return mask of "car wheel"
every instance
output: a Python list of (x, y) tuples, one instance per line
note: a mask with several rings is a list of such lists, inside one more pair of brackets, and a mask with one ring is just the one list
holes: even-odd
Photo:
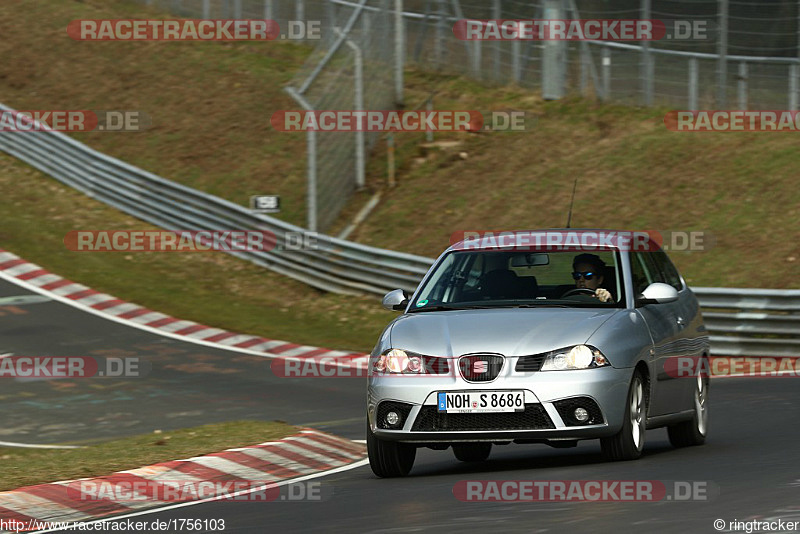
[(367, 446), (369, 461), (373, 473), (379, 477), (386, 478), (406, 476), (410, 471), (413, 466), (416, 454), (416, 446), (397, 442), (382, 440), (374, 436), (367, 421)]
[(492, 446), (492, 442), (480, 442), (474, 443), (453, 444), (453, 450), (454, 454), (457, 459), (463, 462), (481, 462), (487, 460), (491, 452)]
[(691, 420), (667, 427), (670, 443), (675, 447), (683, 447), (701, 445), (705, 443), (707, 433), (709, 417), (707, 404), (709, 385), (710, 380), (708, 376), (702, 376), (698, 373), (693, 394), (694, 410), (694, 414)]
[(640, 372), (636, 371), (633, 376), (627, 397), (625, 413), (622, 429), (614, 436), (607, 438), (601, 438), (601, 448), (603, 456), (608, 460), (615, 461), (623, 461), (637, 459), (641, 456), (645, 441), (646, 419), (647, 410), (644, 381)]

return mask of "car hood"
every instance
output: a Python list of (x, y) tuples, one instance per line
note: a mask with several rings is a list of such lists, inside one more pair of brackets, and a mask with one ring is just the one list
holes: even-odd
[(498, 309), (428, 312), (419, 312), (404, 315), (396, 319), (391, 328), (390, 337), (391, 347), (433, 356), (450, 357), (477, 352), (499, 353), (508, 356), (520, 356), (540, 353), (586, 342), (589, 338), (603, 323), (622, 310), (548, 308), (542, 309), (510, 308)]

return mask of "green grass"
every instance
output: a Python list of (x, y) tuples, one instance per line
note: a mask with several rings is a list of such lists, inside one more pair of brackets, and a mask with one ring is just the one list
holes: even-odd
[[(489, 87), (454, 73), (429, 73), (410, 67), (406, 73), (406, 101), (409, 108), (420, 108), (432, 92), (436, 109), (523, 110), (537, 117), (530, 131), (505, 133), (437, 133), (435, 139), (461, 142), (455, 149), (423, 150), (424, 134), (397, 134), (398, 186), (386, 189), (385, 139), (377, 145), (369, 161), (367, 190), (357, 194), (331, 232), (341, 229), (376, 190), (385, 192), (379, 206), (350, 238), (367, 244), (429, 256), (438, 255), (457, 231), (563, 226), (575, 177), (579, 178), (573, 226), (689, 231), (702, 230), (714, 235), (716, 246), (707, 251), (671, 255), (691, 285), (796, 288), (800, 210), (800, 190), (797, 186), (798, 142), (791, 134), (681, 133), (667, 131), (662, 121), (667, 110), (605, 105), (577, 98), (545, 103), (536, 93), (517, 87)], [(40, 0), (27, 3), (7, 2), (0, 5), (0, 18), (6, 31), (0, 43), (0, 89), (3, 103), (22, 109), (140, 109), (152, 117), (154, 128), (141, 133), (86, 133), (73, 136), (97, 149), (171, 179), (245, 205), (251, 194), (281, 194), (284, 221), (304, 223), (305, 136), (272, 131), (268, 121), (273, 111), (297, 107), (283, 91), (311, 50), (288, 42), (236, 43), (77, 42), (66, 38), (66, 22), (78, 18), (156, 18), (164, 15), (134, 2)], [(151, 227), (92, 200), (7, 157), (0, 157), (1, 210), (0, 245), (65, 277), (162, 312), (222, 328), (319, 346), (368, 352), (392, 314), (381, 309), (377, 298), (326, 294), (221, 253), (73, 253), (61, 243), (67, 231), (85, 229), (147, 229)]]
[(173, 460), (217, 452), (230, 448), (249, 446), (282, 438), (295, 433), (299, 429), (281, 422), (235, 421), (164, 432), (155, 429), (153, 433), (86, 445), (75, 449), (29, 449), (0, 447), (0, 491), (15, 489), (20, 487), (57, 481), (108, 475), (115, 472)]
[(395, 314), (382, 309), (378, 298), (328, 294), (221, 252), (151, 252), (130, 254), (123, 252), (76, 252), (68, 250), (62, 241), (69, 230), (148, 230), (154, 228), (119, 212), (53, 180), (8, 156), (0, 155), (0, 211), (4, 214), (0, 234), (0, 248), (5, 248), (66, 278), (86, 284), (97, 290), (174, 316), (229, 330), (324, 347), (361, 351), (370, 351), (383, 327)]

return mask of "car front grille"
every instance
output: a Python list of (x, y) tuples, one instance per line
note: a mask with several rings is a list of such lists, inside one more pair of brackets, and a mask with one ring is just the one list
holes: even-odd
[(464, 414), (460, 413), (442, 413), (438, 411), (437, 406), (422, 406), (412, 428), (412, 432), (463, 431), (527, 430), (540, 429), (554, 429), (554, 425), (541, 404), (531, 403), (525, 405), (525, 412), (483, 413)]
[(515, 371), (520, 372), (533, 372), (540, 371), (546, 357), (546, 353), (537, 355), (522, 356), (518, 358), (517, 363), (515, 367)]
[(504, 357), (496, 354), (474, 354), (464, 356), (459, 359), (458, 364), (460, 372), (463, 378), (470, 382), (488, 382), (497, 378), (504, 364)]

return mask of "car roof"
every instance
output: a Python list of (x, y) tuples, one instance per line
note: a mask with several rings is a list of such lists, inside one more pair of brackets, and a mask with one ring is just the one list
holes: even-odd
[(660, 249), (660, 235), (655, 232), (593, 228), (549, 228), (545, 229), (502, 231), (468, 231), (462, 232), (464, 238), (451, 244), (445, 252), (457, 250), (489, 250), (555, 252), (559, 251), (580, 252), (591, 250), (631, 250), (631, 240), (638, 239), (638, 243), (646, 242), (650, 250)]

